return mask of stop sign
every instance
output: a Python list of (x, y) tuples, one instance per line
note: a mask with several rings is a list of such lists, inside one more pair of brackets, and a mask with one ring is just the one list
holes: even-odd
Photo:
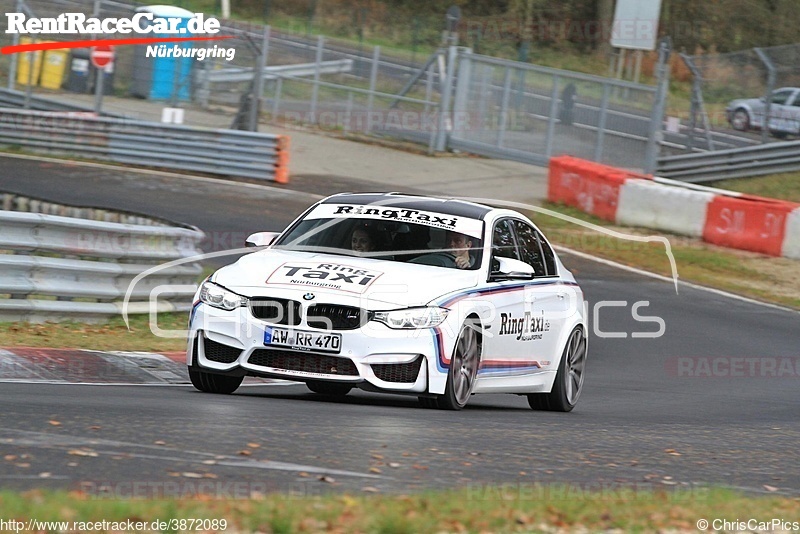
[(113, 61), (114, 55), (111, 45), (99, 45), (91, 48), (90, 55), (90, 59), (92, 63), (96, 68), (101, 69), (105, 67)]

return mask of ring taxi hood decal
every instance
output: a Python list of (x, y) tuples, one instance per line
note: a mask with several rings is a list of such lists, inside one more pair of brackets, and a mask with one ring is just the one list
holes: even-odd
[(458, 232), (478, 239), (482, 238), (483, 223), (479, 220), (448, 214), (403, 207), (388, 207), (376, 205), (330, 204), (320, 204), (303, 218), (308, 219), (349, 218), (353, 217), (420, 224), (436, 228)]
[(310, 262), (296, 261), (291, 261), (282, 264), (272, 272), (264, 283), (269, 284), (312, 287), (332, 289), (356, 293), (363, 293), (383, 272), (350, 265), (321, 261)]

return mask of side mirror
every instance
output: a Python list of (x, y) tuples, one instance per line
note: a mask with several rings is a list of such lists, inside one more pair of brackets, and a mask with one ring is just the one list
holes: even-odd
[(280, 234), (279, 232), (257, 232), (250, 235), (245, 241), (245, 247), (264, 247), (272, 244), (275, 240)]
[(492, 271), (489, 277), (490, 281), (503, 280), (529, 280), (534, 278), (534, 271), (533, 267), (519, 260), (508, 258), (498, 257), (494, 257)]

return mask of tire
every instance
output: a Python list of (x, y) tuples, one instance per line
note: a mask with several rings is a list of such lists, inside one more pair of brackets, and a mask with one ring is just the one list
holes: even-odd
[(468, 319), (461, 328), (451, 360), (444, 394), (438, 396), (435, 400), (438, 408), (445, 410), (460, 410), (467, 404), (473, 389), (481, 357), (481, 345), (480, 326), (476, 319)]
[(587, 346), (586, 339), (582, 327), (576, 327), (571, 333), (563, 353), (551, 393), (539, 393), (527, 395), (530, 407), (535, 410), (566, 412), (572, 411), (577, 403), (583, 386), (585, 365), (587, 354)]
[(751, 128), (751, 123), (749, 115), (747, 111), (743, 108), (739, 108), (734, 111), (730, 121), (731, 125), (735, 130), (742, 131), (747, 131)]
[(309, 390), (318, 394), (332, 396), (344, 396), (349, 393), (353, 386), (348, 384), (332, 382), (314, 381), (307, 381), (306, 384)]
[(239, 387), (244, 379), (244, 376), (232, 376), (206, 372), (189, 368), (189, 374), (191, 382), (195, 388), (202, 392), (220, 394), (231, 394)]

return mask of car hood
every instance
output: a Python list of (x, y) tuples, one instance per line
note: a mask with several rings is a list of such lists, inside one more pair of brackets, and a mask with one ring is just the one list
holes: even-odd
[(219, 270), (212, 277), (212, 281), (247, 297), (270, 296), (298, 300), (307, 294), (313, 294), (314, 302), (333, 302), (375, 309), (389, 309), (399, 307), (424, 305), (442, 295), (456, 291), (475, 287), (479, 281), (479, 272), (364, 258), (314, 253), (268, 249), (244, 256), (235, 263)]

